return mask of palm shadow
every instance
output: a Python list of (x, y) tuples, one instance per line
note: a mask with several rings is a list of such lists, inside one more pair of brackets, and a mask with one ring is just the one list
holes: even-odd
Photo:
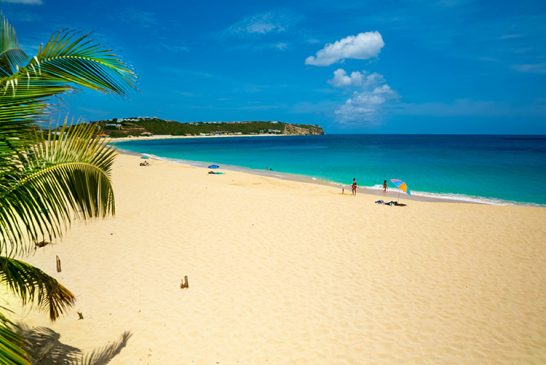
[(120, 337), (120, 339), (88, 353), (84, 353), (78, 348), (65, 344), (60, 341), (60, 334), (47, 327), (41, 327), (29, 328), (24, 325), (19, 325), (18, 332), (24, 339), (25, 345), (25, 349), (29, 355), (32, 364), (37, 365), (106, 365), (126, 346), (128, 341), (133, 334), (126, 330)]

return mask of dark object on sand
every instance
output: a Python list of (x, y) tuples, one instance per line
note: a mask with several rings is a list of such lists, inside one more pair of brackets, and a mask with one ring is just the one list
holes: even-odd
[(62, 271), (61, 266), (61, 261), (59, 257), (60, 256), (56, 256), (56, 268), (57, 272), (61, 272)]
[(77, 319), (79, 320), (83, 320), (84, 318), (82, 313), (81, 312), (77, 312), (79, 318)]
[(35, 246), (39, 248), (44, 247), (47, 245), (51, 244), (51, 242), (48, 242), (44, 240), (43, 241), (37, 242), (35, 242)]
[(188, 277), (186, 276), (185, 275), (183, 280), (181, 280), (180, 288), (182, 289), (189, 288)]
[(393, 206), (406, 206), (406, 204), (400, 203), (399, 203), (396, 201), (394, 201), (386, 202), (382, 200), (378, 200), (374, 202), (377, 204)]
[(150, 163), (147, 161), (143, 161), (145, 162), (142, 162), (138, 165), (143, 166), (150, 166)]

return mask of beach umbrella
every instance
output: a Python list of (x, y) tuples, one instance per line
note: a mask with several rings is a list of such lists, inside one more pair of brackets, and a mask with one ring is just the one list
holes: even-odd
[(208, 168), (211, 169), (216, 169), (220, 168), (220, 166), (215, 164), (211, 165), (209, 165)]
[[(397, 179), (390, 179), (393, 184), (401, 191), (405, 192), (406, 194), (411, 195), (410, 189), (404, 181)], [(398, 197), (397, 200), (399, 199), (400, 193), (398, 193)]]
[(145, 154), (141, 156), (141, 159), (147, 159), (151, 158), (147, 155)]

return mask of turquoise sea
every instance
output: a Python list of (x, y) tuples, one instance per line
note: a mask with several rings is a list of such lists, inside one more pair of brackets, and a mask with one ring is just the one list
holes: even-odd
[(148, 154), (162, 158), (237, 166), (264, 171), (267, 167), (279, 172), (302, 175), (338, 183), (349, 184), (356, 178), (360, 186), (379, 188), (385, 179), (396, 178), (406, 181), (414, 195), (439, 195), (455, 199), (487, 201), (493, 203), (525, 203), (546, 205), (546, 136), (472, 135), (326, 135), (316, 136), (250, 137), (171, 139), (116, 142), (118, 148), (129, 151)]

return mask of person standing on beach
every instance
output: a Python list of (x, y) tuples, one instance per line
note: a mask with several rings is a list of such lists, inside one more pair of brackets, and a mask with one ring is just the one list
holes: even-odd
[(387, 190), (387, 180), (384, 180), (383, 187), (385, 193)]
[(356, 195), (357, 187), (357, 183), (356, 178), (353, 178), (352, 189), (352, 194), (355, 195)]

